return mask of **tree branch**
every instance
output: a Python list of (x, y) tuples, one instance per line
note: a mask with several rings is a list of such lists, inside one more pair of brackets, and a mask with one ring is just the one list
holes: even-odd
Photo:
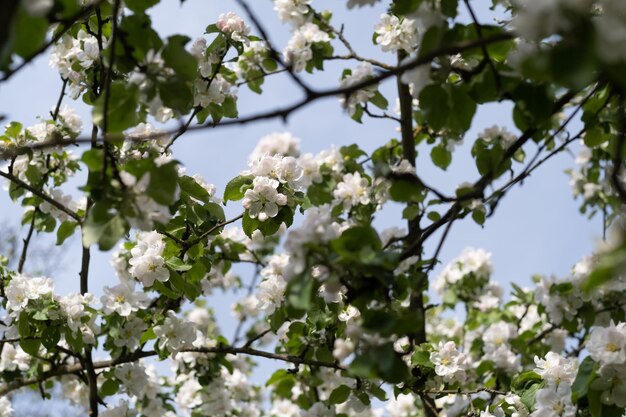
[[(243, 355), (259, 357), (301, 365), (305, 365), (315, 367), (321, 367), (344, 371), (347, 369), (336, 363), (307, 359), (297, 356), (273, 353), (259, 350), (246, 346), (237, 348), (232, 346), (219, 346), (207, 348), (195, 348), (183, 350), (182, 352)], [(0, 386), (0, 397), (5, 395), (20, 388), (45, 381), (49, 379), (71, 374), (75, 374), (85, 370), (82, 364), (78, 363), (49, 370), (39, 376), (26, 378), (19, 378)], [(115, 359), (101, 361), (93, 363), (93, 369), (104, 369), (113, 367), (122, 364), (136, 361), (143, 358), (157, 356), (156, 351), (138, 351), (131, 354)]]
[[(430, 62), (440, 56), (458, 53), (486, 45), (514, 39), (515, 35), (509, 32), (504, 32), (488, 38), (463, 42), (442, 47), (417, 58), (411, 59), (392, 69), (380, 72), (378, 75), (344, 87), (336, 87), (319, 91), (313, 90), (310, 95), (295, 103), (273, 110), (233, 120), (224, 120), (217, 124), (207, 124), (188, 127), (188, 131), (220, 128), (279, 118), (286, 120), (290, 114), (303, 108), (315, 101), (325, 98), (340, 96), (347, 96), (356, 91), (379, 83), (392, 77), (402, 74), (407, 71)], [(57, 141), (42, 142), (6, 150), (0, 153), (0, 159), (9, 159), (34, 149), (39, 149), (54, 146), (73, 144), (90, 143), (92, 139), (85, 137), (61, 143)], [(123, 140), (146, 141), (165, 134), (162, 132), (154, 135), (149, 135), (136, 139), (127, 137)], [(104, 138), (104, 142), (115, 142), (120, 141), (112, 138)], [(179, 129), (165, 132), (172, 135), (177, 133)]]
[(57, 201), (42, 191), (35, 188), (28, 184), (11, 174), (0, 170), (0, 176), (5, 178), (12, 182), (18, 186), (25, 189), (29, 191), (33, 194), (41, 198), (52, 205), (58, 209), (62, 211), (74, 219), (78, 224), (82, 223), (82, 218), (78, 214)]

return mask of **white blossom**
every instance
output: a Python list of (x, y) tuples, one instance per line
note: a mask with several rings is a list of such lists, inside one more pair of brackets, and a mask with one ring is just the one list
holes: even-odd
[(267, 177), (256, 177), (253, 181), (253, 188), (246, 190), (242, 204), (248, 211), (250, 218), (258, 218), (260, 222), (276, 216), (279, 210), (279, 206), (283, 206), (287, 204), (287, 196), (278, 192), (279, 181), (271, 179)]
[(612, 321), (608, 327), (594, 327), (591, 332), (590, 338), (586, 344), (586, 348), (589, 352), (591, 357), (596, 361), (602, 364), (621, 364), (626, 362), (626, 323), (620, 323), (616, 326)]
[(169, 280), (169, 272), (165, 265), (165, 261), (162, 254), (164, 243), (161, 235), (154, 231), (152, 232), (139, 232), (137, 235), (137, 245), (131, 249), (131, 257), (129, 261), (130, 267), (129, 271), (132, 277), (139, 279), (146, 287), (152, 286), (156, 280), (163, 282)]
[(123, 317), (127, 317), (132, 313), (147, 307), (149, 303), (148, 297), (145, 293), (135, 291), (134, 284), (133, 282), (124, 282), (112, 287), (104, 286), (104, 294), (101, 298), (103, 309), (105, 314), (110, 314), (114, 312)]
[(296, 27), (302, 25), (306, 20), (306, 16), (309, 10), (309, 5), (312, 0), (274, 0), (274, 9), (277, 13), (281, 21), (289, 23)]
[(154, 332), (159, 340), (159, 349), (166, 349), (172, 353), (177, 353), (186, 348), (191, 348), (193, 343), (196, 338), (196, 333), (193, 325), (189, 322), (179, 318), (171, 310), (167, 312), (167, 316), (162, 325), (154, 326)]
[(354, 206), (360, 204), (366, 205), (371, 203), (369, 181), (361, 176), (359, 172), (349, 173), (344, 175), (341, 182), (338, 183), (336, 189), (332, 192), (336, 203), (342, 203), (345, 210), (348, 210)]
[(304, 70), (307, 64), (313, 57), (312, 45), (318, 43), (329, 42), (330, 38), (328, 34), (320, 29), (315, 23), (305, 23), (293, 32), (292, 36), (287, 45), (283, 50), (283, 54), (285, 58), (285, 63), (292, 66), (293, 71), (300, 72)]
[(388, 14), (382, 14), (380, 18), (380, 22), (375, 26), (376, 42), (385, 52), (403, 50), (410, 54), (417, 48), (418, 36), (417, 22), (413, 19), (407, 17), (401, 18)]
[(438, 346), (438, 350), (430, 354), (430, 360), (435, 366), (435, 370), (436, 374), (442, 377), (445, 382), (458, 382), (463, 383), (466, 378), (466, 369), (467, 367), (465, 355), (457, 350), (454, 342), (449, 341), (447, 342), (440, 342)]
[(231, 11), (224, 14), (220, 14), (216, 26), (223, 32), (231, 36), (232, 39), (239, 42), (248, 42), (247, 36), (250, 32), (250, 27), (246, 25), (242, 18), (235, 13)]

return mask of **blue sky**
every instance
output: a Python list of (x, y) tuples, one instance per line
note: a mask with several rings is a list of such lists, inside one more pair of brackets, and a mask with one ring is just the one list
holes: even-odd
[[(530, 286), (530, 277), (537, 273), (566, 275), (573, 264), (590, 252), (601, 237), (601, 218), (589, 220), (578, 212), (578, 202), (573, 201), (564, 170), (573, 166), (573, 156), (563, 153), (538, 170), (519, 187), (514, 188), (500, 204), (495, 214), (482, 229), (469, 219), (455, 223), (440, 256), (444, 263), (452, 259), (466, 246), (482, 247), (492, 252), (495, 269), (494, 278), (506, 287), (512, 282)], [(183, 136), (174, 146), (175, 157), (186, 165), (189, 174), (199, 173), (222, 191), (227, 181), (246, 168), (246, 160), (259, 138), (270, 132), (288, 130), (301, 139), (301, 151), (315, 153), (334, 144), (339, 146), (356, 143), (368, 152), (397, 135), (394, 122), (367, 118), (362, 126), (351, 120), (333, 97), (313, 104), (290, 117), (287, 123), (268, 121), (245, 126), (191, 132)], [(0, 113), (27, 125), (35, 123), (37, 115), (45, 115), (56, 102), (61, 85), (58, 73), (47, 65), (48, 57), (44, 55), (0, 87)], [(433, 166), (428, 157), (430, 148), (419, 149), (417, 172), (425, 181), (450, 195), (462, 181), (473, 181), (479, 177), (470, 154), (470, 145), (477, 133), (494, 124), (504, 125), (512, 129), (510, 104), (499, 104), (480, 107), (464, 145), (457, 149), (452, 166), (445, 172)], [(181, 8), (179, 1), (165, 0), (151, 11), (155, 29), (163, 36), (181, 32), (193, 38), (201, 35), (208, 24), (216, 21), (219, 14), (229, 10), (241, 11), (229, 1), (187, 0)], [(384, 10), (382, 6), (348, 11), (343, 0), (316, 0), (314, 4), (317, 9), (333, 8), (335, 27), (345, 23), (345, 34), (359, 53), (393, 63), (394, 54), (383, 54), (371, 42), (372, 28)], [(286, 77), (278, 76), (266, 80), (263, 96), (257, 96), (242, 86), (239, 96), (240, 115), (269, 110), (296, 100), (300, 97), (298, 90)], [(58, 293), (79, 291), (79, 240), (75, 237), (69, 247), (55, 248), (50, 255), (63, 260), (63, 268), (56, 278)], [(250, 2), (271, 34), (273, 43), (282, 49), (289, 36), (289, 28), (278, 21), (269, 0)], [(91, 290), (100, 295), (102, 285), (114, 284), (116, 279), (109, 264), (109, 255), (93, 249)], [(336, 85), (344, 68), (356, 65), (345, 62), (328, 63), (326, 72), (304, 77), (316, 88)], [(209, 304), (217, 312), (223, 332), (230, 337), (235, 324), (230, 315), (231, 296), (212, 298)], [(376, 220), (377, 227), (405, 226), (400, 217), (401, 206), (391, 204)], [(5, 219), (17, 224), (22, 212), (3, 192), (0, 196), (0, 220)], [(65, 103), (77, 109), (84, 117), (85, 126), (89, 125), (88, 108), (67, 98)], [(389, 80), (382, 88), (391, 103), (395, 103), (394, 82)], [(226, 212), (234, 216), (241, 211), (240, 205), (230, 203)], [(83, 178), (78, 178), (65, 190), (75, 192)], [(18, 415), (37, 416), (36, 411), (20, 408)], [(493, 14), (481, 9), (484, 23), (488, 23)], [(427, 253), (432, 253), (437, 242), (435, 237), (427, 246)], [(266, 364), (262, 369), (270, 369), (274, 364)], [(244, 282), (250, 278), (243, 274)]]

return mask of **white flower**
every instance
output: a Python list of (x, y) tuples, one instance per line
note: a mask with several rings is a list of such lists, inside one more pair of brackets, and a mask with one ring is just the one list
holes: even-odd
[(499, 321), (489, 326), (485, 332), (483, 338), (485, 345), (485, 351), (490, 352), (496, 349), (502, 345), (507, 345), (508, 341), (514, 337), (516, 331), (514, 326), (511, 324), (503, 321)]
[(231, 36), (232, 39), (239, 42), (248, 42), (247, 36), (250, 32), (250, 27), (246, 25), (242, 18), (232, 11), (225, 14), (220, 14), (216, 26), (223, 32)]
[(354, 206), (360, 204), (366, 205), (370, 203), (370, 190), (368, 181), (366, 178), (362, 178), (359, 172), (349, 173), (344, 175), (341, 182), (338, 183), (336, 188), (333, 192), (333, 197), (335, 198), (335, 202), (339, 202), (343, 203), (344, 209), (348, 210)]
[(22, 0), (21, 3), (27, 13), (32, 16), (38, 17), (42, 17), (47, 14), (54, 4), (54, 0)]
[(593, 390), (602, 391), (601, 398), (602, 403), (613, 404), (619, 407), (626, 407), (626, 364), (621, 364), (619, 365), (606, 365), (601, 367), (599, 371), (599, 376), (592, 382), (591, 387)]
[(277, 399), (272, 402), (272, 406), (269, 413), (271, 416), (290, 417), (300, 417), (300, 407), (293, 402), (285, 399)]
[[(78, 52), (76, 56), (81, 65), (84, 69), (88, 69), (92, 67), (94, 63), (98, 60), (100, 53), (97, 39), (95, 37), (85, 34), (82, 30), (79, 34), (81, 42), (82, 48)], [(81, 32), (83, 35), (81, 36)]]
[(210, 82), (203, 78), (199, 78), (195, 81), (194, 88), (194, 106), (208, 107), (212, 103), (222, 104), (228, 95), (233, 98), (237, 98), (235, 92), (231, 90), (232, 86), (221, 74), (217, 74)]
[(516, 142), (517, 138), (514, 134), (510, 132), (504, 127), (494, 125), (486, 129), (478, 136), (488, 142), (495, 143), (500, 143), (505, 150), (507, 148)]
[(280, 162), (276, 168), (276, 173), (278, 180), (282, 183), (287, 183), (290, 187), (294, 188), (298, 188), (299, 182), (303, 175), (303, 170), (299, 163), (297, 159), (293, 157), (285, 157), (280, 160)]
[(348, 305), (345, 310), (339, 313), (338, 318), (339, 320), (348, 324), (353, 322), (360, 318), (361, 314), (359, 310), (355, 307), (351, 305)]
[(53, 281), (49, 278), (42, 277), (32, 278), (20, 274), (13, 277), (5, 289), (5, 293), (7, 300), (7, 305), (6, 307), (9, 312), (18, 312), (27, 306), (29, 300), (36, 300), (45, 295), (50, 295), (53, 291)]
[(407, 17), (401, 19), (393, 15), (386, 14), (382, 14), (379, 22), (374, 28), (377, 35), (376, 39), (376, 43), (381, 46), (382, 50), (386, 52), (391, 51), (403, 50), (409, 53), (413, 52), (417, 47), (418, 37), (417, 22)]
[(330, 38), (328, 34), (320, 29), (315, 23), (305, 23), (294, 32), (283, 52), (286, 64), (291, 66), (294, 72), (300, 72), (304, 70), (307, 64), (313, 57), (313, 53), (311, 46), (316, 43), (329, 42)]
[(281, 305), (284, 299), (284, 294), (287, 284), (283, 277), (279, 275), (270, 275), (259, 284), (258, 292), (256, 296), (258, 301), (258, 308), (263, 311), (265, 311), (268, 315), (273, 313), (277, 307)]
[(449, 341), (447, 342), (440, 342), (437, 351), (430, 354), (430, 360), (435, 366), (435, 373), (443, 378), (444, 382), (464, 382), (466, 378), (466, 360), (465, 355), (457, 350), (454, 342)]
[(542, 377), (546, 381), (555, 385), (559, 385), (562, 383), (569, 385), (573, 384), (577, 374), (577, 361), (565, 358), (554, 352), (548, 352), (545, 357), (545, 360), (535, 356), (534, 360), (537, 367), (534, 371)]
[[(377, 86), (373, 85), (368, 87), (358, 90), (350, 94), (347, 99), (344, 97), (340, 97), (340, 103), (347, 108), (349, 115), (353, 116), (356, 110), (356, 106), (359, 104), (365, 105), (375, 94)], [(364, 81), (370, 78), (374, 75), (372, 65), (367, 62), (359, 64), (351, 73), (343, 77), (341, 81), (341, 87), (348, 87)]]
[(322, 402), (315, 402), (309, 409), (305, 410), (301, 410), (300, 417), (335, 417), (335, 412), (333, 408), (329, 408), (327, 405)]
[(126, 321), (120, 329), (118, 337), (113, 340), (115, 346), (121, 347), (125, 347), (129, 350), (132, 351), (138, 348), (139, 346), (140, 339), (143, 333), (147, 328), (147, 326), (145, 322), (139, 318), (134, 316), (126, 317)]
[(198, 59), (200, 59), (204, 57), (205, 52), (207, 48), (207, 43), (206, 39), (200, 37), (195, 39), (191, 47), (189, 52), (193, 55)]
[(488, 360), (493, 362), (496, 368), (501, 369), (510, 374), (512, 374), (520, 370), (521, 365), (521, 361), (520, 357), (513, 352), (508, 345), (502, 344), (495, 349), (487, 351), (483, 359)]
[(16, 370), (23, 371), (27, 371), (30, 366), (31, 356), (22, 350), (21, 346), (13, 346), (13, 344), (5, 343), (0, 358), (0, 371), (12, 371)]
[(349, 339), (343, 339), (339, 338), (334, 341), (333, 355), (337, 360), (341, 361), (348, 357), (354, 352), (355, 346), (353, 342)]
[(165, 261), (162, 256), (162, 252), (164, 247), (164, 243), (161, 235), (154, 231), (152, 232), (140, 232), (136, 235), (138, 240), (137, 244), (131, 251), (132, 256), (129, 261), (130, 267), (129, 271), (132, 277), (139, 279), (147, 287), (153, 286), (155, 280), (163, 282), (169, 280), (169, 272), (165, 265)]
[(287, 204), (287, 196), (277, 191), (279, 185), (279, 181), (264, 177), (256, 177), (253, 181), (253, 188), (246, 190), (242, 204), (248, 211), (250, 218), (257, 218), (261, 221), (265, 221), (269, 218), (273, 218), (277, 215), (279, 210), (278, 206), (283, 206)]
[(372, 6), (381, 0), (348, 0), (348, 8), (351, 9), (355, 7), (362, 7), (366, 5)]
[(164, 131), (155, 127), (149, 123), (140, 123), (127, 133), (128, 138), (133, 141), (140, 142), (147, 142), (152, 143), (160, 152), (170, 143), (170, 135)]
[(114, 374), (117, 379), (119, 379), (126, 389), (129, 394), (134, 395), (140, 398), (143, 397), (148, 380), (145, 367), (137, 363), (126, 363), (116, 367), (114, 370)]
[[(417, 66), (403, 73), (401, 77), (402, 83), (409, 85), (411, 93), (414, 99), (418, 99), (421, 92), (430, 82), (431, 76), (431, 68), (429, 64)], [(416, 58), (412, 57), (407, 57), (401, 64), (405, 64)]]
[[(83, 209), (85, 208), (81, 202), (73, 200), (71, 195), (64, 194), (59, 188), (55, 188), (48, 193), (51, 198), (70, 210), (70, 211), (75, 212), (79, 209)], [(54, 205), (45, 200), (39, 205), (39, 209), (44, 213), (48, 214), (62, 222), (72, 219), (66, 212), (58, 208)]]
[(435, 280), (434, 287), (438, 294), (442, 294), (448, 285), (453, 284), (459, 281), (469, 274), (473, 274), (479, 280), (487, 281), (493, 270), (491, 259), (491, 253), (487, 252), (482, 249), (465, 248), (459, 257), (454, 260), (444, 267), (442, 271)]
[(68, 325), (72, 331), (77, 331), (84, 322), (83, 317), (88, 317), (89, 315), (85, 307), (88, 307), (96, 302), (94, 294), (86, 293), (84, 294), (72, 293), (66, 296), (58, 298), (58, 301), (67, 319)]
[(59, 121), (71, 131), (74, 135), (78, 135), (81, 133), (83, 125), (82, 121), (79, 115), (72, 109), (67, 106), (63, 106), (63, 108), (59, 112), (58, 117)]
[(281, 21), (290, 23), (295, 26), (301, 26), (306, 20), (305, 15), (308, 13), (311, 0), (274, 0), (274, 9), (277, 13)]
[(100, 413), (101, 417), (137, 417), (137, 411), (133, 409), (127, 400), (121, 400), (117, 405), (113, 406), (109, 406), (107, 409)]
[(536, 409), (531, 415), (531, 417), (573, 417), (576, 412), (576, 408), (571, 401), (571, 390), (569, 386), (563, 385), (559, 385), (557, 389), (551, 388), (544, 388), (537, 391), (536, 398)]
[(603, 365), (610, 364), (621, 364), (626, 362), (626, 353), (625, 349), (626, 341), (626, 323), (615, 325), (612, 321), (608, 327), (593, 327), (589, 340), (586, 344), (586, 347), (593, 359)]
[(533, 41), (538, 41), (559, 31), (568, 31), (572, 26), (572, 22), (569, 16), (575, 13), (583, 13), (587, 11), (592, 0), (550, 0), (546, 1), (526, 0), (521, 0), (517, 2), (516, 13), (512, 22), (513, 29), (524, 38)]
[(128, 317), (131, 313), (147, 307), (149, 303), (148, 296), (142, 292), (136, 292), (134, 288), (134, 282), (123, 282), (113, 287), (104, 286), (104, 294), (101, 298), (103, 309), (105, 314), (110, 314), (114, 312), (123, 317)]
[(469, 400), (465, 396), (454, 394), (450, 394), (443, 397), (435, 399), (435, 405), (440, 408), (445, 412), (439, 415), (444, 417), (459, 417), (464, 415), (468, 408)]
[(10, 401), (6, 396), (2, 396), (4, 397), (0, 397), (0, 417), (11, 417), (13, 414), (14, 410)]
[(389, 417), (411, 417), (417, 414), (416, 400), (415, 396), (411, 394), (399, 394), (396, 398), (392, 397), (387, 403), (386, 408)]
[(167, 316), (162, 325), (154, 326), (154, 332), (158, 339), (159, 337), (159, 349), (166, 349), (172, 353), (177, 353), (186, 348), (191, 348), (193, 343), (196, 338), (196, 332), (194, 326), (189, 322), (178, 318), (174, 312), (170, 310), (167, 312)]

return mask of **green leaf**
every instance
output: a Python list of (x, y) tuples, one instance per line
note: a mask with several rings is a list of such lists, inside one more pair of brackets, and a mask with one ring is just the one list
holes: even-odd
[(448, 123), (450, 128), (460, 132), (465, 132), (470, 128), (477, 106), (474, 100), (464, 91), (461, 88), (453, 87), (449, 90), (451, 107)]
[(171, 257), (166, 260), (167, 267), (168, 266), (171, 268), (176, 271), (187, 271), (191, 269), (192, 265), (187, 264), (179, 258), (177, 257)]
[(22, 338), (19, 343), (21, 348), (28, 354), (32, 356), (39, 356), (39, 348), (41, 345), (41, 339), (37, 338)]
[(304, 310), (309, 310), (311, 306), (311, 300), (313, 293), (313, 289), (314, 279), (310, 276), (306, 276), (294, 281), (289, 287), (287, 298), (291, 306), (297, 309)]
[(57, 231), (57, 236), (56, 245), (60, 245), (69, 237), (73, 234), (78, 224), (73, 221), (63, 221)]
[[(138, 103), (138, 91), (137, 86), (129, 83), (128, 82), (113, 82), (110, 87), (107, 124), (107, 131), (110, 133), (120, 132), (138, 124), (139, 120), (137, 109)], [(96, 101), (93, 108), (93, 122), (103, 128), (104, 123), (104, 107), (106, 94), (102, 94)]]
[(99, 391), (101, 396), (104, 397), (115, 395), (118, 391), (120, 385), (118, 380), (114, 378), (110, 378), (105, 380), (105, 381), (102, 385)]
[(124, 5), (134, 12), (137, 13), (143, 13), (149, 8), (159, 3), (159, 0), (125, 0)]
[(430, 156), (433, 163), (441, 169), (446, 170), (451, 163), (452, 159), (452, 155), (444, 145), (440, 144), (432, 148)]
[(189, 81), (193, 81), (196, 77), (198, 64), (196, 58), (183, 47), (191, 40), (187, 36), (177, 35), (173, 35), (168, 38), (168, 42), (161, 54), (166, 65), (174, 70), (177, 75)]
[(601, 401), (601, 391), (589, 391), (587, 395), (589, 411), (592, 417), (602, 417), (602, 411), (603, 405)]
[(180, 188), (183, 192), (187, 194), (191, 197), (202, 202), (206, 203), (210, 203), (210, 196), (207, 190), (195, 181), (192, 177), (186, 176), (181, 176), (178, 180)]
[(222, 105), (223, 116), (226, 117), (230, 118), (234, 118), (238, 117), (238, 113), (236, 100), (233, 96), (227, 95), (229, 96), (226, 96)]
[(178, 176), (177, 163), (172, 161), (172, 162), (159, 166), (155, 166), (150, 172), (150, 182), (148, 187), (146, 193), (158, 203), (168, 206), (172, 204), (176, 201), (178, 186)]
[(392, 200), (400, 202), (419, 201), (419, 197), (423, 189), (418, 183), (416, 179), (412, 180), (404, 179), (400, 179), (398, 180), (394, 180), (389, 190), (389, 194)]
[(126, 222), (120, 215), (110, 209), (110, 206), (105, 202), (96, 202), (90, 209), (83, 225), (82, 230), (82, 238), (84, 247), (88, 247), (93, 244), (98, 243), (100, 250), (106, 251), (114, 247), (117, 242), (126, 234)]
[(349, 397), (352, 390), (348, 386), (344, 385), (340, 385), (340, 386), (333, 390), (330, 395), (329, 400), (330, 404), (341, 404), (345, 402)]
[(626, 248), (621, 247), (613, 251), (602, 255), (601, 255), (594, 269), (581, 284), (580, 287), (584, 292), (589, 293), (600, 286), (614, 279), (616, 275), (616, 271), (623, 267), (626, 256)]
[(44, 347), (49, 350), (55, 349), (60, 339), (60, 329), (56, 326), (47, 326), (43, 331), (41, 340)]
[(258, 229), (261, 223), (257, 218), (251, 218), (249, 215), (247, 210), (246, 210), (243, 216), (242, 221), (242, 228), (245, 234), (249, 237), (251, 237), (253, 232)]
[(595, 372), (596, 364), (590, 356), (587, 356), (582, 362), (579, 367), (577, 375), (575, 380), (572, 386), (572, 401), (575, 403), (581, 398), (586, 395), (590, 384), (595, 376)]
[(389, 104), (387, 99), (377, 90), (374, 95), (374, 96), (369, 99), (370, 102), (379, 108), (383, 110), (387, 109)]
[(432, 129), (436, 131), (442, 129), (445, 125), (451, 110), (449, 104), (449, 97), (447, 91), (440, 85), (436, 84), (432, 84), (425, 87), (419, 94), (419, 99), (420, 107), (423, 111), (425, 120)]
[(434, 364), (430, 361), (430, 352), (425, 350), (419, 349), (414, 352), (411, 358), (411, 364), (429, 368), (434, 368)]
[(253, 180), (253, 176), (237, 176), (227, 184), (224, 193), (224, 202), (230, 201), (236, 201), (241, 200), (244, 196), (246, 190), (251, 188)]
[(353, 375), (365, 378), (380, 378), (391, 383), (398, 383), (405, 380), (408, 375), (408, 370), (406, 365), (399, 355), (395, 351), (392, 343), (387, 343), (382, 345), (374, 347), (356, 357), (349, 367), (350, 371)]
[(357, 225), (344, 231), (341, 236), (330, 243), (331, 248), (339, 255), (348, 259), (362, 259), (362, 256), (369, 252), (376, 252), (380, 250), (382, 246), (381, 241), (375, 229), (368, 225)]
[(22, 123), (11, 121), (5, 128), (5, 135), (6, 135), (11, 138), (16, 139), (17, 139), (19, 134), (21, 131), (23, 127)]
[(592, 148), (600, 145), (607, 141), (611, 137), (605, 134), (601, 128), (596, 126), (591, 128), (587, 129), (584, 136), (584, 142), (587, 146)]
[(443, 14), (449, 17), (453, 18), (457, 16), (458, 0), (442, 0), (441, 3), (441, 10)]
[(184, 78), (178, 76), (174, 76), (169, 78), (158, 86), (159, 90), (159, 95), (164, 105), (182, 114), (185, 114), (189, 112), (193, 106), (193, 94), (190, 85)]
[(539, 389), (543, 387), (543, 383), (539, 383), (531, 386), (521, 394), (520, 398), (522, 403), (530, 410), (533, 410), (536, 402), (536, 394)]
[(141, 344), (145, 343), (150, 340), (156, 339), (156, 335), (152, 327), (150, 327), (142, 334), (140, 338), (140, 342)]
[(415, 12), (422, 2), (422, 0), (394, 0), (392, 6), (392, 12), (397, 15), (401, 16)]
[(13, 40), (13, 52), (24, 58), (28, 58), (36, 53), (43, 44), (45, 40), (46, 34), (49, 27), (47, 18), (30, 16), (22, 7), (18, 11), (14, 28), (15, 32)]
[(101, 171), (102, 167), (104, 151), (103, 149), (99, 149), (91, 149), (87, 150), (83, 153), (81, 157), (81, 161), (88, 167), (89, 171), (97, 172)]

